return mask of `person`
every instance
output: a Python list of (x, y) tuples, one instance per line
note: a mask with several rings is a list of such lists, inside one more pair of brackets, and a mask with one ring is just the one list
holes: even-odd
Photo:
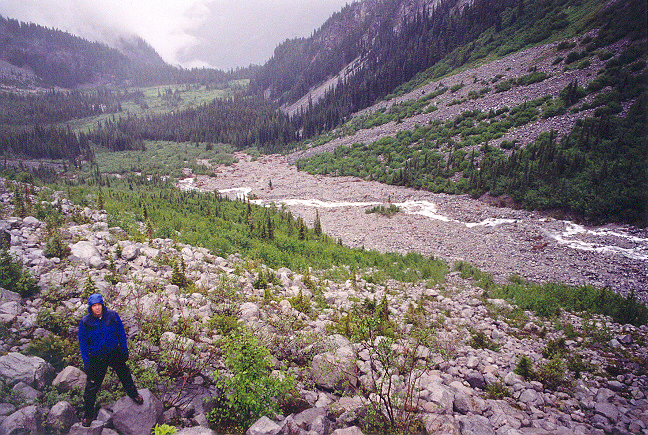
[(94, 294), (88, 297), (88, 314), (81, 319), (78, 330), (78, 337), (81, 355), (87, 377), (84, 394), (84, 416), (82, 420), (83, 426), (89, 427), (94, 418), (96, 397), (109, 366), (115, 371), (129, 397), (138, 405), (143, 404), (143, 399), (137, 390), (126, 362), (129, 357), (126, 333), (122, 322), (117, 312), (106, 308), (101, 294)]

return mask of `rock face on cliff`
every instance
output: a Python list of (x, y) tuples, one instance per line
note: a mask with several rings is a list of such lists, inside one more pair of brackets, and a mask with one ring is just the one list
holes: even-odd
[[(377, 399), (407, 397), (404, 407), (393, 406), (416, 419), (427, 434), (561, 434), (648, 433), (648, 328), (616, 324), (603, 317), (563, 313), (559, 319), (542, 319), (500, 300), (488, 299), (480, 288), (453, 272), (437, 287), (386, 280), (378, 284), (360, 277), (354, 282), (325, 279), (314, 272), (307, 277), (288, 269), (271, 270), (235, 255), (224, 259), (206, 250), (164, 239), (133, 241), (120, 228), (109, 228), (105, 212), (78, 208), (57, 192), (54, 205), (83, 222), (66, 224), (59, 232), (72, 251), (67, 258), (46, 257), (48, 235), (46, 225), (35, 217), (19, 218), (6, 214), (0, 224), (11, 236), (10, 251), (37, 279), (40, 292), (28, 298), (0, 289), (0, 317), (4, 334), (0, 335), (0, 435), (28, 432), (41, 435), (56, 427), (63, 433), (149, 433), (154, 424), (163, 423), (184, 427), (178, 434), (214, 433), (207, 428), (208, 400), (219, 395), (213, 380), (215, 374), (228, 374), (221, 349), (223, 329), (217, 329), (215, 319), (232, 318), (253, 332), (270, 351), (275, 370), (301, 366), (296, 385), (301, 407), (285, 415), (264, 417), (249, 428), (248, 434), (360, 434), (368, 411)], [(145, 405), (133, 407), (128, 398), (105, 403), (92, 427), (82, 428), (77, 419), (79, 410), (64, 399), (51, 404), (52, 391), (70, 391), (73, 398), (85, 381), (77, 357), (68, 363), (50, 354), (51, 362), (32, 354), (45, 343), (74, 343), (76, 330), (56, 329), (56, 319), (64, 318), (73, 325), (88, 311), (82, 294), (89, 285), (104, 295), (107, 305), (120, 313), (130, 338), (131, 359)], [(334, 325), (360, 301), (386, 301), (389, 319), (405, 331), (415, 331), (413, 313), (417, 311), (433, 331), (425, 345), (404, 334), (394, 341), (380, 335), (360, 341), (348, 340)], [(137, 373), (161, 371), (171, 361), (178, 366), (179, 377), (166, 388), (157, 388)], [(181, 261), (190, 287), (175, 286), (173, 261)], [(265, 289), (254, 286), (261, 270), (276, 277)], [(528, 359), (537, 376), (520, 376), (520, 358)], [(298, 311), (295, 297), (312, 301), (309, 314)], [(395, 356), (392, 366), (382, 365), (378, 355), (384, 350)], [(0, 200), (10, 209), (10, 194), (0, 192)], [(422, 369), (408, 372), (404, 367), (407, 360)], [(170, 329), (153, 331), (162, 324)]]

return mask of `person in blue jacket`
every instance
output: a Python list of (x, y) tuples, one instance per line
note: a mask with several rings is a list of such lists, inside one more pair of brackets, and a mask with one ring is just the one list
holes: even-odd
[(96, 397), (109, 366), (115, 371), (129, 397), (138, 405), (143, 404), (143, 399), (137, 390), (126, 362), (129, 357), (126, 333), (122, 322), (118, 314), (114, 311), (106, 308), (101, 294), (93, 294), (88, 299), (88, 314), (81, 319), (78, 330), (78, 337), (81, 355), (87, 379), (84, 394), (84, 417), (82, 421), (83, 426), (89, 427), (94, 418)]

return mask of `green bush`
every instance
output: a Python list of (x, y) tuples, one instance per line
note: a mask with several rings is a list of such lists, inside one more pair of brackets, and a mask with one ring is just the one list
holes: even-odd
[(36, 281), (28, 271), (23, 270), (22, 262), (13, 258), (13, 256), (6, 251), (0, 251), (0, 287), (18, 293), (24, 298), (33, 296), (38, 289)]
[(63, 259), (67, 258), (70, 254), (71, 250), (67, 244), (62, 241), (60, 233), (55, 232), (48, 240), (44, 250), (44, 253), (47, 258), (57, 257), (58, 258)]
[(279, 402), (288, 392), (294, 388), (294, 380), (289, 375), (279, 376), (274, 376), (269, 361), (270, 352), (258, 342), (257, 338), (249, 332), (245, 331), (238, 334), (234, 334), (226, 339), (223, 348), (228, 374), (216, 375), (215, 382), (221, 393), (216, 402), (214, 409), (208, 413), (208, 419), (210, 426), (216, 430), (242, 432), (262, 416), (273, 418), (281, 412)]
[(511, 396), (511, 393), (504, 383), (498, 381), (487, 385), (485, 388), (485, 392), (488, 399), (500, 400)]
[(523, 355), (518, 361), (514, 370), (514, 374), (515, 373), (521, 376), (526, 380), (531, 380), (535, 378), (535, 373), (533, 367), (533, 362), (529, 356)]

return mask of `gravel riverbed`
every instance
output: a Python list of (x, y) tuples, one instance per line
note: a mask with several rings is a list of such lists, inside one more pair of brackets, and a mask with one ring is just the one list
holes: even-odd
[[(414, 251), (442, 258), (449, 262), (464, 260), (504, 281), (513, 273), (535, 282), (557, 281), (574, 285), (589, 284), (600, 287), (605, 286), (625, 295), (634, 290), (639, 299), (648, 302), (648, 230), (628, 226), (610, 225), (599, 227), (585, 227), (569, 221), (557, 220), (540, 213), (495, 206), (469, 197), (434, 193), (367, 181), (358, 178), (314, 176), (298, 170), (283, 157), (274, 155), (254, 159), (244, 154), (236, 154), (238, 164), (214, 167), (215, 176), (193, 176), (180, 181), (181, 188), (209, 191), (219, 190), (234, 198), (243, 193), (251, 194), (262, 204), (285, 204), (293, 214), (301, 216), (311, 227), (318, 209), (323, 232), (334, 238), (340, 238), (346, 246), (403, 253)], [(368, 207), (380, 204), (388, 206), (390, 202), (400, 207), (400, 212), (391, 217), (365, 212)]]

